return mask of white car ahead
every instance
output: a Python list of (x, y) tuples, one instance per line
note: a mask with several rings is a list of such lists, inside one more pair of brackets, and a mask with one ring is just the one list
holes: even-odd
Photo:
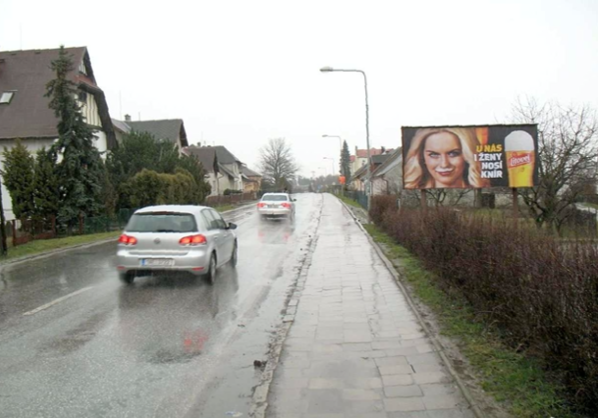
[(265, 193), (257, 205), (257, 209), (261, 219), (276, 218), (285, 218), (290, 220), (294, 220), (295, 207), (294, 203), (296, 200), (291, 198), (291, 196), (287, 193)]

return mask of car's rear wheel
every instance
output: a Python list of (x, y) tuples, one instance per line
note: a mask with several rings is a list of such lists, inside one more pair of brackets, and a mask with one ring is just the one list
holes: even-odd
[(238, 246), (236, 241), (233, 248), (232, 256), (231, 254), (230, 264), (232, 267), (236, 267), (238, 260)]
[(121, 272), (120, 271), (119, 276), (120, 281), (128, 285), (132, 284), (134, 280), (135, 276), (132, 272)]
[(216, 258), (214, 254), (210, 257), (210, 259), (208, 268), (208, 272), (205, 277), (206, 281), (210, 284), (214, 284), (215, 280), (216, 280), (217, 270)]

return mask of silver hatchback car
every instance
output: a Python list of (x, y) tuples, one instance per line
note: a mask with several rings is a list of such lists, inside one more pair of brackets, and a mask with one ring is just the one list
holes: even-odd
[(120, 279), (130, 285), (137, 275), (168, 272), (185, 272), (203, 276), (211, 283), (215, 281), (217, 269), (227, 263), (236, 266), (238, 251), (237, 239), (234, 231), (236, 224), (226, 223), (220, 214), (212, 208), (199, 206), (165, 205), (148, 207), (135, 211), (118, 241), (116, 261)]
[(295, 203), (296, 199), (294, 199), (287, 193), (265, 193), (257, 205), (257, 210), (262, 220), (269, 219), (284, 218), (290, 220), (294, 220), (295, 208)]

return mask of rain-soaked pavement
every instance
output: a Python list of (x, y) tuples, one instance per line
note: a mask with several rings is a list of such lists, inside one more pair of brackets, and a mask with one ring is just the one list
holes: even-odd
[(226, 215), (238, 224), (239, 262), (236, 271), (228, 267), (221, 269), (215, 286), (210, 286), (201, 280), (163, 277), (137, 278), (133, 286), (124, 286), (118, 281), (113, 263), (115, 244), (106, 244), (3, 268), (0, 274), (0, 417), (219, 417), (248, 415), (253, 388), (260, 380), (259, 370), (254, 369), (253, 361), (265, 357), (272, 334), (280, 323), (287, 296), (306, 254), (307, 244), (315, 232), (323, 202), (323, 195), (298, 195), (295, 227), (282, 222), (260, 223), (252, 207)]

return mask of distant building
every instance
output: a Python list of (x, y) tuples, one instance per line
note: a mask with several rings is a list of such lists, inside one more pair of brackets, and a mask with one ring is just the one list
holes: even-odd
[[(351, 168), (351, 173), (355, 173), (367, 163), (367, 149), (359, 149), (356, 146), (355, 151), (355, 155), (350, 156)], [(379, 149), (373, 148), (370, 149), (370, 156), (380, 155), (385, 153), (392, 152), (392, 150), (387, 150), (383, 147)]]
[(243, 169), (243, 163), (236, 157), (224, 146), (193, 146), (185, 147), (184, 152), (190, 155), (194, 155), (201, 161), (208, 176), (212, 189), (211, 195), (221, 195), (227, 190), (244, 191), (244, 185), (242, 173)]
[(134, 131), (142, 133), (143, 132), (153, 135), (156, 139), (169, 141), (173, 143), (181, 153), (184, 148), (188, 146), (188, 141), (183, 120), (179, 119), (150, 120), (146, 121), (132, 121), (130, 115), (125, 115), (125, 120), (121, 121), (113, 119), (112, 121), (115, 128), (117, 141), (121, 142), (124, 135)]
[(245, 166), (242, 167), (243, 189), (244, 192), (258, 192), (261, 188), (262, 175), (252, 170)]
[[(366, 189), (366, 182), (369, 176), (370, 171), (368, 166), (369, 165), (365, 164), (360, 168), (352, 175), (350, 183), (352, 190), (365, 191)], [(392, 154), (379, 154), (377, 155), (371, 156), (372, 161), (371, 168), (372, 173), (386, 161)], [(366, 160), (367, 163), (367, 157)]]
[[(402, 155), (402, 149), (399, 148), (388, 156), (372, 173), (372, 179), (373, 195), (392, 194), (399, 194), (403, 187), (402, 180), (403, 169), (402, 164), (403, 160)], [(385, 156), (383, 155), (375, 157), (377, 160)]]

